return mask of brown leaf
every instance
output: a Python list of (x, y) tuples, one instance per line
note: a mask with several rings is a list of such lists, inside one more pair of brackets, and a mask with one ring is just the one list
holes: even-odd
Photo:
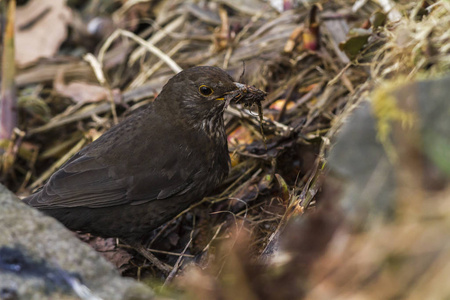
[(16, 50), (16, 61), (19, 66), (23, 67), (31, 64), (43, 57), (50, 57), (54, 56), (61, 44), (67, 37), (67, 24), (71, 22), (72, 17), (72, 13), (63, 0), (30, 0), (27, 5), (23, 6), (17, 8), (16, 17), (16, 24), (15, 28), (16, 32), (15, 40)]
[(301, 40), (301, 36), (304, 30), (304, 26), (302, 25), (297, 27), (292, 31), (292, 32), (289, 38), (284, 47), (284, 52), (289, 53), (291, 53)]
[(89, 235), (81, 235), (81, 238), (91, 245), (90, 246), (100, 253), (102, 254), (102, 256), (116, 266), (120, 270), (125, 265), (129, 264), (129, 261), (134, 257), (124, 249), (117, 247), (116, 243), (116, 239), (112, 238), (93, 237)]
[(81, 103), (98, 102), (107, 99), (109, 94), (109, 90), (108, 89), (98, 85), (89, 84), (84, 82), (72, 82), (66, 85), (64, 82), (62, 72), (58, 72), (55, 78), (54, 83), (54, 87), (57, 92), (62, 95), (66, 97), (72, 98), (74, 102), (83, 102)]
[(277, 111), (281, 111), (284, 106), (286, 105), (286, 111), (294, 107), (295, 105), (296, 104), (292, 101), (290, 101), (286, 104), (286, 99), (279, 99), (270, 105), (269, 108)]
[(252, 143), (254, 139), (251, 132), (248, 128), (242, 126), (238, 126), (237, 128), (228, 135), (228, 140), (231, 144), (236, 145), (244, 144), (248, 144)]

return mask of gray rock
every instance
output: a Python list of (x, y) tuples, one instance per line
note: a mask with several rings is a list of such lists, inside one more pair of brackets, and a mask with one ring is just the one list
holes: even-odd
[(76, 238), (73, 233), (53, 219), (44, 215), (20, 202), (18, 198), (7, 190), (4, 186), (0, 185), (0, 299), (135, 299), (154, 299), (154, 294), (150, 288), (131, 279), (121, 277), (116, 269), (97, 252)]
[[(399, 188), (408, 190), (412, 190), (416, 187), (425, 188), (443, 189), (450, 180), (450, 107), (449, 101), (450, 89), (450, 75), (441, 78), (414, 81), (396, 87), (388, 91), (399, 110), (412, 116), (412, 125), (408, 126), (403, 125), (399, 120), (389, 121), (392, 132), (388, 135), (397, 159), (389, 159), (385, 149), (379, 140), (373, 108), (369, 101), (362, 102), (350, 115), (337, 136), (328, 156), (328, 166), (335, 177), (340, 179), (345, 183), (341, 185), (343, 193), (339, 203), (345, 214), (347, 220), (351, 222), (354, 227), (370, 226), (371, 220), (375, 220), (381, 217), (391, 219), (397, 208)], [(412, 182), (412, 178), (419, 177), (422, 179)], [(411, 178), (407, 177), (407, 173), (414, 174)], [(399, 183), (399, 178), (405, 182)], [(412, 186), (405, 187), (407, 183)]]
[(347, 218), (353, 225), (370, 223), (370, 219), (381, 214), (388, 216), (392, 213), (395, 204), (393, 200), (395, 181), (393, 166), (389, 161), (381, 144), (377, 139), (377, 132), (375, 126), (375, 120), (372, 114), (370, 106), (368, 102), (363, 102), (349, 117), (347, 121), (341, 129), (328, 157), (328, 165), (335, 175), (345, 181), (344, 188), (344, 193), (339, 201)]

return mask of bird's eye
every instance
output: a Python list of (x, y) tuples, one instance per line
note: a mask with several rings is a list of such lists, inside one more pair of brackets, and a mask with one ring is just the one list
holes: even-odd
[(199, 92), (204, 96), (209, 96), (213, 94), (213, 89), (205, 85), (201, 85), (199, 88)]

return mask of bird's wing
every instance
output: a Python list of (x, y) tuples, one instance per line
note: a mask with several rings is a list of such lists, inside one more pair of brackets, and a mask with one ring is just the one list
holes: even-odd
[(187, 173), (180, 170), (170, 173), (160, 169), (157, 173), (150, 170), (127, 176), (120, 173), (120, 167), (103, 165), (98, 159), (84, 155), (78, 154), (51, 176), (47, 184), (37, 193), (30, 196), (24, 200), (30, 205), (39, 208), (87, 207), (94, 208), (107, 207), (125, 204), (140, 204), (157, 199), (164, 199), (179, 194), (183, 194), (191, 188), (193, 173)]
[(29, 205), (39, 208), (66, 207), (70, 207), (85, 206), (90, 203), (100, 207), (105, 204), (112, 205), (118, 205), (126, 202), (126, 183), (118, 178), (114, 178), (108, 174), (109, 170), (94, 158), (85, 155), (77, 154), (68, 161), (68, 162), (52, 175), (48, 182), (36, 193), (24, 199)]
[[(89, 145), (74, 156), (52, 175), (48, 182), (44, 185), (40, 191), (24, 199), (29, 205), (39, 208), (87, 207), (94, 208), (107, 207), (125, 204), (139, 204), (158, 199), (164, 199), (176, 195), (181, 195), (192, 189), (197, 167), (196, 162), (191, 159), (190, 152), (186, 151), (186, 147), (181, 147), (179, 143), (195, 143), (190, 140), (180, 141), (184, 136), (166, 133), (174, 131), (163, 123), (157, 130), (150, 128), (147, 133), (147, 143), (143, 147), (142, 137), (122, 133), (127, 127), (127, 121), (106, 133), (96, 141)], [(117, 149), (128, 149), (127, 155)], [(113, 139), (118, 135), (122, 139)], [(169, 148), (171, 155), (166, 154)]]

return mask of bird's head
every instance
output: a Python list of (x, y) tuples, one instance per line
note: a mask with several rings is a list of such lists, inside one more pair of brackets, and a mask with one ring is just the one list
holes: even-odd
[(155, 101), (156, 105), (165, 109), (169, 109), (175, 118), (182, 115), (182, 119), (189, 123), (195, 127), (208, 128), (208, 133), (213, 134), (219, 128), (223, 128), (223, 112), (225, 107), (232, 101), (239, 101), (245, 104), (251, 104), (262, 101), (265, 96), (265, 92), (241, 83), (235, 82), (232, 77), (223, 70), (217, 67), (205, 66), (199, 66), (184, 70), (171, 78), (163, 88), (161, 92)]
[(246, 86), (240, 83), (235, 82), (231, 76), (221, 69), (217, 67), (205, 66), (199, 66), (184, 70), (170, 79), (164, 87), (156, 101), (164, 101), (174, 109), (179, 109), (186, 113), (187, 111), (195, 115), (200, 114), (205, 117), (222, 112), (226, 103), (227, 95), (237, 92)]

